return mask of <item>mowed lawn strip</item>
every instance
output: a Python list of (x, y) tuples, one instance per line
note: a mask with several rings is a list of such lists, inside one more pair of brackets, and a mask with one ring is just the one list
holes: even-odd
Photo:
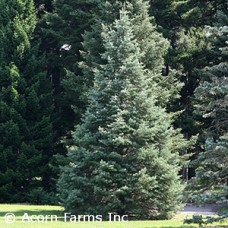
[[(35, 205), (28, 205), (6, 204), (0, 204), (0, 228), (9, 228), (7, 227), (16, 228), (52, 228), (50, 227), (57, 228), (67, 227), (82, 228), (169, 228), (193, 228), (198, 226), (196, 225), (183, 225), (182, 221), (176, 219), (168, 220), (146, 221), (139, 221), (117, 222), (111, 222), (107, 221), (101, 222), (71, 222), (67, 219), (68, 223), (64, 221), (64, 209), (59, 206), (55, 206), (41, 205), (43, 206)], [(8, 213), (12, 213), (16, 216), (16, 221), (11, 224), (6, 224), (4, 216)], [(23, 223), (22, 219), (25, 214), (29, 216), (34, 215), (33, 222), (26, 219)], [(39, 221), (41, 222), (36, 221), (36, 216), (41, 215)], [(44, 217), (44, 221), (42, 221), (42, 216)], [(56, 218), (57, 216), (57, 222)]]

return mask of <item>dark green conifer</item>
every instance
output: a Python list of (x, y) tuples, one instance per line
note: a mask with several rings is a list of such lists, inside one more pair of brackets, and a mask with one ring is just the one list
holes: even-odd
[(189, 187), (195, 190), (194, 195), (197, 196), (197, 201), (202, 202), (221, 202), (226, 203), (227, 201), (228, 157), (228, 111), (227, 97), (228, 99), (228, 65), (227, 61), (228, 53), (228, 29), (227, 25), (228, 21), (227, 10), (227, 3), (226, 5), (226, 9), (217, 12), (217, 21), (213, 27), (207, 27), (207, 32), (210, 43), (210, 50), (212, 58), (210, 65), (201, 71), (201, 81), (199, 87), (196, 89), (195, 94), (197, 100), (196, 107), (198, 114), (202, 115), (205, 120), (207, 128), (204, 135), (206, 139), (204, 151), (201, 152), (196, 162), (197, 163), (196, 176)]
[(50, 171), (48, 165), (52, 156), (52, 126), (51, 122), (52, 104), (52, 93), (49, 80), (46, 78), (45, 65), (45, 58), (39, 52), (37, 48), (37, 44), (34, 38), (34, 30), (37, 22), (36, 13), (34, 8), (33, 1), (29, 0), (24, 1), (20, 0), (14, 1), (0, 1), (0, 25), (1, 32), (0, 45), (1, 49), (0, 60), (0, 136), (0, 158), (1, 162), (0, 171), (0, 202), (17, 202), (34, 201), (32, 192), (39, 187), (46, 190), (50, 188)]

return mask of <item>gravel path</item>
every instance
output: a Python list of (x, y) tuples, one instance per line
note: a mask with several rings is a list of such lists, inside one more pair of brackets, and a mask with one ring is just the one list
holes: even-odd
[(182, 211), (180, 211), (181, 213), (186, 214), (196, 214), (209, 215), (213, 215), (217, 214), (217, 213), (219, 206), (215, 204), (210, 204), (203, 206), (197, 207), (199, 206), (193, 205), (187, 204), (189, 205), (186, 205)]

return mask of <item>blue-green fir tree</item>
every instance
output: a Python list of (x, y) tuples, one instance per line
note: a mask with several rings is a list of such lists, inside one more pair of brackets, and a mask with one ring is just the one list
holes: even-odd
[[(119, 8), (123, 5), (124, 1), (116, 1), (112, 2), (106, 1), (101, 1), (94, 13), (93, 23), (90, 30), (87, 29), (83, 35), (84, 40), (83, 43), (83, 48), (81, 53), (83, 60), (80, 64), (83, 74), (76, 76), (74, 73), (68, 72), (68, 77), (65, 81), (66, 87), (72, 91), (78, 91), (77, 84), (81, 81), (84, 87), (80, 87), (81, 97), (82, 101), (86, 102), (88, 88), (93, 84), (93, 74), (91, 70), (95, 67), (99, 67), (98, 65), (106, 61), (99, 56), (104, 50), (101, 37), (102, 24), (108, 24), (112, 23), (119, 13)], [(163, 35), (157, 31), (157, 27), (153, 17), (150, 17), (149, 12), (149, 2), (144, 0), (131, 0), (125, 4), (126, 9), (129, 10), (129, 16), (132, 20), (134, 25), (133, 32), (139, 44), (141, 51), (145, 53), (141, 60), (145, 65), (148, 70), (153, 71), (157, 69), (161, 70), (164, 65), (163, 55), (168, 52), (169, 42), (161, 36)], [(158, 82), (156, 87), (153, 89), (158, 89), (160, 92), (160, 99), (163, 100), (164, 104), (172, 98), (176, 97), (181, 87), (181, 83), (178, 83), (175, 76), (171, 71), (168, 77), (164, 77), (158, 72), (154, 72), (154, 80)], [(154, 68), (155, 64), (159, 68)], [(78, 109), (76, 106), (75, 108), (76, 112)]]
[(67, 163), (62, 168), (58, 184), (61, 202), (67, 211), (78, 214), (101, 214), (105, 216), (109, 211), (122, 215), (127, 214), (143, 218), (155, 217), (160, 218), (167, 218), (178, 209), (181, 199), (182, 186), (178, 174), (181, 162), (179, 151), (188, 146), (180, 132), (172, 127), (173, 114), (167, 113), (166, 109), (158, 94), (159, 90), (153, 88), (157, 83), (154, 77), (162, 72), (162, 63), (153, 64), (155, 59), (151, 58), (151, 65), (153, 65), (153, 71), (146, 68), (146, 64), (142, 61), (145, 57), (145, 52), (142, 51), (134, 33), (134, 26), (126, 11), (122, 10), (120, 14), (120, 18), (111, 25), (103, 28), (102, 39), (102, 44), (105, 50), (102, 54), (102, 59), (106, 62), (93, 69), (94, 79), (94, 84), (89, 93), (88, 100), (88, 106), (81, 123), (72, 134), (74, 142), (68, 148)]
[(198, 198), (196, 200), (203, 203), (208, 202), (227, 202), (228, 197), (227, 193), (228, 165), (228, 110), (227, 98), (228, 96), (228, 77), (227, 79), (228, 65), (227, 61), (228, 53), (228, 38), (227, 40), (228, 33), (227, 22), (228, 24), (227, 9), (227, 3), (226, 3), (223, 10), (217, 11), (217, 22), (212, 26), (208, 26), (207, 29), (208, 38), (210, 42), (210, 46), (209, 46), (212, 58), (210, 64), (201, 71), (201, 81), (199, 86), (195, 92), (197, 113), (201, 115), (205, 120), (207, 127), (203, 136), (206, 138), (204, 149), (200, 154), (196, 162), (196, 176), (192, 181), (190, 187), (194, 190), (193, 195)]

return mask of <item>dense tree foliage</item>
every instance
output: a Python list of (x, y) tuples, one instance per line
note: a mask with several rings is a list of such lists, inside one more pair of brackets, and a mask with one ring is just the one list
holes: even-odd
[[(178, 172), (187, 180), (194, 175), (194, 170), (189, 174), (188, 168), (180, 170), (185, 163), (182, 155), (194, 153), (191, 159), (195, 165), (196, 175), (188, 186), (193, 195), (198, 195), (197, 201), (227, 201), (227, 41), (227, 0), (150, 0), (82, 0), (0, 0), (0, 202), (24, 202), (43, 203), (54, 202), (56, 195), (60, 194), (62, 201), (66, 208), (75, 212), (97, 212), (104, 213), (111, 210), (121, 214), (130, 212), (137, 216), (151, 217), (150, 209), (155, 217), (169, 217), (179, 204), (181, 188)], [(197, 143), (189, 149), (191, 135), (199, 135)], [(59, 174), (59, 194), (55, 191)], [(120, 19), (119, 10), (123, 8)]]
[[(160, 31), (162, 31), (163, 35), (170, 40), (171, 46), (165, 58), (166, 67), (166, 71), (169, 72), (169, 68), (173, 68), (179, 71), (180, 79), (184, 84), (180, 94), (180, 99), (171, 106), (171, 110), (184, 110), (176, 122), (176, 126), (181, 127), (186, 138), (199, 133), (200, 136), (195, 148), (184, 152), (185, 153), (199, 152), (204, 141), (201, 136), (203, 132), (204, 126), (208, 122), (200, 116), (195, 114), (194, 99), (194, 92), (198, 85), (201, 77), (197, 69), (201, 69), (208, 65), (211, 60), (211, 54), (208, 49), (208, 41), (206, 38), (205, 25), (212, 25), (216, 17), (216, 11), (224, 8), (226, 0), (199, 1), (193, 0), (184, 1), (178, 0), (167, 0), (163, 1), (155, 0), (151, 0), (151, 14), (154, 15)], [(194, 170), (190, 168), (190, 172), (188, 168), (183, 170), (183, 179), (190, 179), (194, 174)]]
[(84, 82), (83, 80), (78, 80), (78, 83), (66, 87), (64, 81), (67, 77), (68, 74), (81, 75), (81, 71), (77, 64), (81, 61), (80, 51), (82, 48), (81, 41), (82, 43), (82, 35), (87, 28), (89, 27), (91, 18), (91, 11), (99, 1), (66, 1), (58, 0), (54, 2), (54, 8), (53, 12), (46, 15), (44, 20), (45, 22), (42, 29), (43, 49), (47, 54), (48, 68), (48, 72), (51, 76), (54, 89), (55, 99), (55, 110), (58, 114), (58, 119), (55, 126), (59, 138), (67, 135), (72, 128), (74, 122), (78, 123), (81, 111), (73, 112), (71, 106), (75, 105), (79, 110), (83, 108), (83, 104), (80, 99)]
[[(227, 202), (228, 157), (228, 135), (227, 137), (228, 129), (228, 106), (227, 102), (228, 94), (228, 65), (227, 61), (228, 51), (228, 30), (227, 25), (228, 21), (227, 10), (227, 5), (225, 10), (217, 12), (217, 21), (213, 27), (207, 27), (207, 31), (210, 42), (211, 40), (210, 51), (213, 57), (209, 65), (202, 72), (202, 79), (198, 88), (196, 89), (195, 94), (197, 100), (196, 111), (204, 117), (208, 122), (205, 136), (207, 137), (205, 145), (204, 151), (200, 153), (197, 163), (196, 176), (192, 181), (191, 187), (195, 189), (200, 189), (197, 195), (199, 201), (210, 201)], [(211, 193), (211, 189), (216, 191), (212, 192)]]
[[(78, 63), (81, 70), (78, 74), (74, 71), (69, 71), (64, 83), (66, 90), (71, 92), (70, 97), (77, 97), (86, 108), (87, 97), (89, 88), (93, 85), (93, 76), (92, 69), (97, 67), (101, 64), (105, 63), (105, 60), (101, 58), (101, 55), (104, 51), (104, 47), (102, 43), (101, 32), (102, 34), (102, 25), (108, 25), (114, 21), (118, 14), (123, 1), (116, 1), (112, 2), (106, 1), (100, 2), (95, 8), (93, 12), (93, 20), (91, 20), (91, 29), (87, 28), (83, 35), (83, 46), (80, 52), (83, 60)], [(156, 70), (155, 65), (159, 65), (163, 68), (163, 57), (166, 52), (169, 45), (168, 41), (164, 39), (160, 33), (158, 33), (152, 17), (151, 18), (148, 11), (150, 6), (148, 1), (141, 1), (131, 0), (126, 4), (126, 8), (132, 13), (128, 16), (133, 20), (134, 28), (134, 34), (139, 43), (141, 51), (146, 53), (141, 60), (146, 66), (148, 70), (152, 71)], [(154, 89), (160, 90), (160, 102), (164, 102), (164, 106), (165, 106), (170, 97), (178, 97), (179, 92), (182, 84), (178, 82), (176, 75), (170, 70), (169, 77), (163, 77), (158, 73), (156, 78), (157, 84)], [(80, 109), (84, 107), (82, 106), (75, 105), (73, 110), (77, 113), (82, 113), (86, 110)], [(151, 19), (152, 23), (148, 23)]]
[[(134, 36), (134, 32), (140, 25), (129, 19), (124, 10), (110, 30), (103, 28), (103, 43), (105, 50), (101, 57), (107, 62), (93, 71), (95, 79), (94, 84), (89, 94), (87, 111), (83, 117), (82, 122), (73, 133), (74, 145), (69, 148), (68, 157), (68, 164), (64, 167), (58, 184), (62, 202), (66, 209), (75, 213), (98, 213), (104, 215), (111, 211), (121, 214), (129, 213), (147, 217), (168, 217), (177, 209), (180, 202), (181, 186), (178, 174), (180, 162), (178, 151), (187, 146), (178, 130), (172, 128), (173, 114), (168, 114), (161, 101), (159, 105), (161, 91), (156, 89), (158, 76), (162, 71), (162, 63), (152, 58), (147, 58), (148, 63), (153, 66), (151, 72), (142, 61), (147, 53), (141, 51), (140, 45)], [(151, 47), (155, 43), (158, 34), (154, 31), (150, 36)], [(158, 44), (157, 48), (164, 48)]]
[(1, 73), (0, 84), (1, 88), (0, 93), (0, 133), (1, 137), (0, 148), (0, 202), (21, 202), (35, 200), (33, 192), (39, 187), (42, 191), (42, 188), (49, 189), (51, 175), (48, 164), (52, 155), (52, 125), (51, 121), (52, 105), (52, 94), (50, 84), (46, 77), (45, 68), (45, 57), (39, 54), (38, 47), (33, 38), (33, 34), (36, 24), (36, 17), (33, 2), (29, 0), (25, 1), (18, 0), (16, 1), (0, 1), (1, 33), (0, 45), (1, 49), (0, 60), (0, 75)]

